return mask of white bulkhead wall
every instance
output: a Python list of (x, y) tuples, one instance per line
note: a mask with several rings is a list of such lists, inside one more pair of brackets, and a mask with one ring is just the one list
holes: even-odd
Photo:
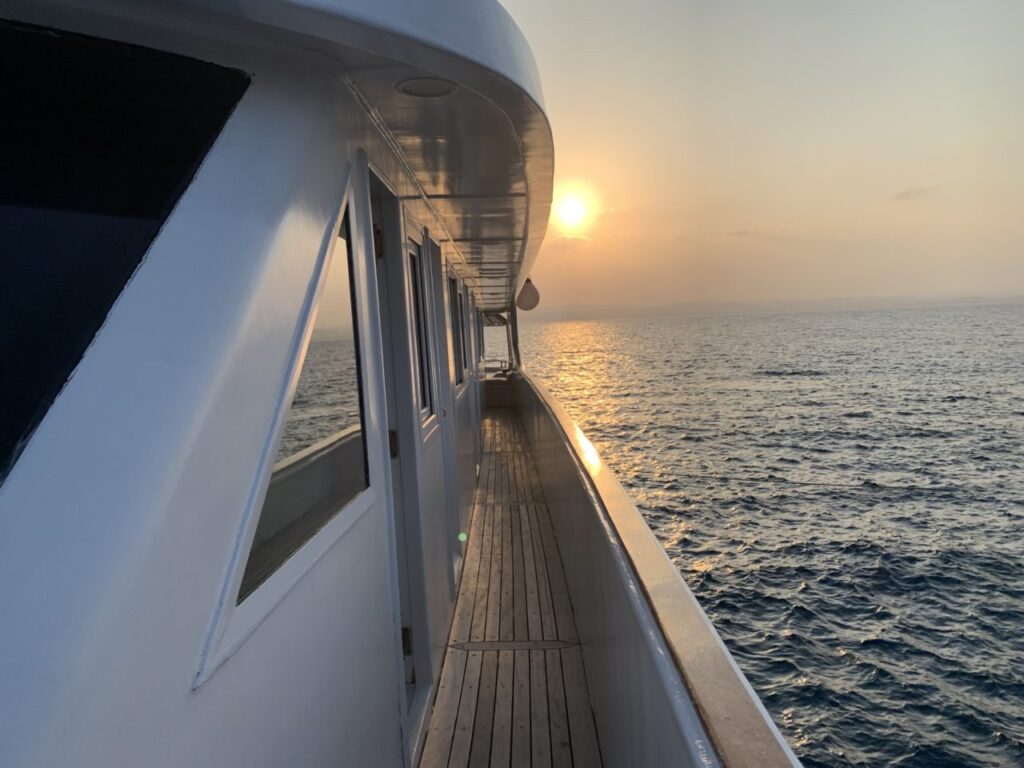
[[(376, 140), (331, 59), (146, 28), (133, 29), (82, 16), (75, 31), (124, 39), (242, 69), (254, 75), (252, 84), (79, 365), (0, 492), (0, 589), (6, 621), (0, 644), (5, 670), (0, 680), (0, 764), (7, 766), (221, 766), (338, 765), (401, 765), (401, 672), (381, 358), (372, 269), (358, 282), (367, 439), (373, 497), (356, 512), (346, 509), (237, 609), (233, 599), (274, 453), (275, 427), (287, 406), (288, 382), (316, 273), (334, 239), (347, 194), (356, 262), (372, 266), (364, 148)], [(460, 415), (460, 430), (478, 428)]]

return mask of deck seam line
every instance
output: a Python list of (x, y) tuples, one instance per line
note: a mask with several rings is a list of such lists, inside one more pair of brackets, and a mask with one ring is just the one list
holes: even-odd
[(447, 648), (467, 652), (491, 652), (523, 650), (527, 651), (538, 650), (565, 650), (575, 647), (580, 647), (580, 641), (556, 639), (554, 640), (520, 641), (464, 641), (448, 644)]
[[(582, 650), (569, 590), (562, 588), (572, 639), (564, 639), (560, 626), (565, 618), (556, 609), (554, 578), (567, 579), (560, 545), (554, 537), (552, 514), (539, 481), (538, 466), (524, 441), (525, 429), (517, 414), (507, 413), (498, 418), (485, 414), (482, 466), (486, 467), (477, 484), (469, 530), (472, 536), (478, 522), (474, 544), (479, 548), (475, 574), (464, 569), (456, 598), (456, 611), (464, 592), (471, 590), (468, 629), (463, 640), (446, 643), (441, 672), (461, 655), (465, 667), (454, 707), (456, 715), (447, 738), (447, 758), (441, 765), (457, 768), (472, 764), (509, 766), (514, 751), (529, 764), (546, 753), (550, 761), (560, 752), (565, 765), (573, 765), (595, 749), (598, 762), (603, 763), (600, 744), (574, 743), (573, 721), (579, 723), (580, 703), (576, 698), (571, 705), (567, 680), (582, 684), (582, 691), (588, 692), (585, 668), (568, 670), (566, 654), (573, 655), (574, 664)], [(516, 639), (516, 579), (523, 582), (518, 598), (529, 601), (527, 560), (532, 560), (540, 637), (531, 637), (528, 607), (519, 606), (526, 627), (519, 627), (521, 639)], [(489, 737), (476, 754), (472, 748), (480, 735), (476, 719), (484, 703), (485, 671), (489, 655), (494, 661)], [(459, 714), (466, 708), (470, 721), (465, 754), (457, 755)], [(465, 691), (472, 656), (479, 656), (479, 673), (474, 692)], [(498, 604), (496, 638), (487, 640), (491, 602)], [(551, 634), (544, 638), (544, 603), (549, 605)], [(537, 670), (543, 674), (541, 700), (534, 702)], [(534, 722), (534, 705), (542, 706), (548, 723)], [(556, 750), (553, 715), (562, 721), (558, 746)], [(593, 705), (587, 696), (586, 713), (595, 727)], [(474, 634), (474, 617), (481, 612), (484, 625)], [(509, 656), (511, 665), (501, 677), (502, 656)], [(525, 715), (525, 737), (514, 729)], [(503, 679), (511, 688), (500, 693), (498, 682)], [(501, 710), (502, 724), (499, 728), (499, 696), (505, 696)], [(558, 676), (549, 676), (555, 662), (560, 667)], [(535, 745), (536, 732), (546, 747)], [(497, 569), (502, 574), (496, 584), (492, 584)], [(551, 707), (560, 698), (559, 713)], [(588, 733), (587, 728), (576, 728), (582, 736)], [(463, 564), (469, 565), (469, 546)], [(527, 672), (516, 672), (522, 662)], [(428, 732), (436, 712), (431, 711)], [(489, 540), (482, 534), (489, 527)]]

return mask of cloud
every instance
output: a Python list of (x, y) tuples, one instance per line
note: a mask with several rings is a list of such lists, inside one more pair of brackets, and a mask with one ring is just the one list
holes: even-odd
[(580, 235), (558, 235), (560, 236), (550, 237), (545, 240), (545, 244), (551, 247), (557, 247), (566, 249), (570, 249), (585, 245), (591, 242), (591, 238)]
[(916, 200), (929, 195), (934, 192), (937, 188), (936, 186), (911, 186), (896, 193), (891, 199), (896, 202), (902, 202)]

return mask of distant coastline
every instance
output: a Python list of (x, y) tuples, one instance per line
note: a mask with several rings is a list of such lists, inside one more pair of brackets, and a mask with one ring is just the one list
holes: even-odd
[(1013, 305), (1024, 303), (1024, 293), (1004, 296), (913, 297), (889, 297), (829, 298), (817, 300), (700, 301), (693, 301), (656, 305), (611, 305), (591, 304), (545, 307), (543, 303), (536, 310), (518, 314), (523, 323), (597, 320), (646, 317), (685, 316), (701, 316), (706, 315), (854, 311), (911, 309), (926, 307), (956, 307)]

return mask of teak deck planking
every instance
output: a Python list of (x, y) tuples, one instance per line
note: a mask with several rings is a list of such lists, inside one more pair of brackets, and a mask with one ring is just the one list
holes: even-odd
[(560, 557), (544, 496), (515, 411), (506, 407), (487, 410), (484, 419), (484, 452), (467, 552), (447, 650), (420, 764), (421, 768), (480, 766), (514, 768), (600, 767), (601, 760), (581, 652)]

